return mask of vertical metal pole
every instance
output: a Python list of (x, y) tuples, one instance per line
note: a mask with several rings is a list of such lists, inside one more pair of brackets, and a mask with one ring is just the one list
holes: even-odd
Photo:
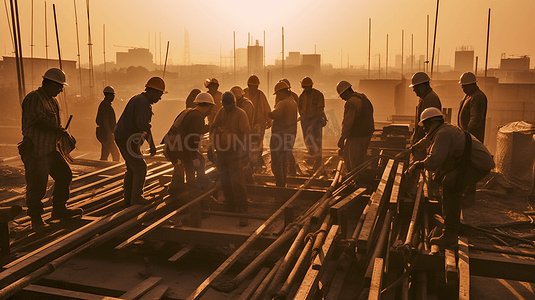
[(487, 34), (486, 49), (485, 68), (484, 79), (485, 77), (485, 85), (486, 83), (487, 78), (488, 54), (489, 46), (490, 28), (490, 24), (491, 10), (489, 7), (488, 16), (488, 23)]
[(53, 11), (55, 27), (56, 37), (57, 45), (58, 57), (60, 69), (63, 70), (62, 66), (61, 51), (60, 46), (58, 29), (57, 22), (56, 13), (55, 4), (53, 4)]
[(22, 86), (21, 77), (20, 66), (18, 45), (17, 38), (17, 30), (15, 13), (13, 0), (10, 0), (11, 15), (12, 19), (13, 32), (13, 36), (15, 55), (16, 61), (15, 59), (17, 74), (17, 79), (19, 96), (19, 100), (22, 105), (22, 103), (24, 95), (22, 91)]
[(31, 85), (30, 90), (33, 90), (34, 83), (33, 78), (34, 80), (34, 64), (33, 60), (34, 56), (34, 1), (32, 0), (31, 3), (31, 41), (30, 45), (31, 53)]
[(284, 42), (284, 27), (282, 27), (282, 78), (284, 78), (284, 63), (285, 59)]
[(107, 83), (107, 77), (106, 60), (106, 35), (105, 24), (103, 24), (103, 50), (104, 68), (104, 84), (106, 87)]
[(164, 65), (163, 74), (162, 78), (165, 78), (166, 67), (167, 63), (168, 56), (169, 46), (169, 41), (167, 41), (166, 53), (165, 58)]
[(233, 66), (234, 82), (234, 86), (236, 83), (236, 54), (235, 31), (233, 33)]
[(49, 48), (48, 42), (47, 17), (46, 1), (44, 2), (45, 8), (45, 14), (44, 18), (45, 24), (44, 23), (45, 35), (45, 53), (46, 67), (48, 70), (48, 46)]
[(414, 74), (414, 69), (413, 71), (414, 63), (414, 58), (413, 49), (414, 45), (413, 34), (411, 34), (411, 74)]
[(404, 78), (404, 30), (402, 30), (402, 38), (401, 55), (401, 77)]
[(386, 36), (386, 60), (385, 64), (386, 62), (385, 71), (385, 79), (389, 78), (388, 77), (388, 59), (389, 49), (388, 44), (389, 40), (388, 37), (388, 33)]
[(20, 30), (20, 25), (18, 7), (18, 0), (14, 0), (15, 6), (15, 12), (17, 31), (18, 47), (19, 57), (20, 63), (19, 61), (20, 67), (20, 71), (21, 85), (23, 97), (26, 93), (25, 88), (25, 80), (23, 62), (23, 55)]
[(476, 56), (475, 59), (475, 71), (474, 73), (477, 79), (478, 69), (478, 56)]
[(73, 0), (75, 17), (76, 30), (77, 42), (77, 50), (78, 62), (79, 76), (80, 92), (80, 96), (81, 96), (83, 100), (82, 82), (83, 84), (82, 78), (82, 74), (81, 59), (80, 50), (79, 35), (78, 20), (77, 13), (76, 0)]
[(427, 15), (427, 20), (426, 37), (426, 55), (425, 68), (425, 72), (428, 73), (429, 57), (429, 15)]
[(439, 4), (439, 0), (437, 0), (436, 13), (435, 24), (433, 41), (433, 45), (431, 63), (431, 78), (433, 77), (434, 61), (435, 47), (436, 43), (437, 27), (438, 20)]
[(372, 22), (370, 17), (369, 19), (369, 36), (368, 53), (368, 79), (370, 79), (370, 75), (371, 61), (371, 30)]
[(90, 17), (89, 0), (86, 0), (87, 13), (88, 23), (88, 38), (89, 58), (89, 73), (90, 101), (94, 100), (93, 99), (94, 87), (94, 80), (93, 63), (92, 50), (92, 46), (90, 26)]

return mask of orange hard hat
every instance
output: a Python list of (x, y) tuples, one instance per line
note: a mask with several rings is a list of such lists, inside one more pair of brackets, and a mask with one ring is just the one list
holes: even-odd
[(260, 84), (260, 80), (259, 80), (258, 76), (254, 75), (251, 75), (248, 79), (247, 84), (250, 85), (254, 85), (258, 86)]
[(163, 79), (159, 77), (156, 76), (149, 79), (146, 84), (145, 87), (150, 88), (161, 91), (162, 92), (165, 94), (169, 92), (165, 90), (165, 83)]
[(303, 87), (308, 86), (312, 86), (313, 84), (313, 82), (311, 78), (309, 77), (304, 77), (301, 81), (301, 86)]
[(280, 81), (275, 85), (274, 90), (274, 94), (275, 94), (281, 90), (285, 89), (289, 89), (289, 87), (287, 83), (283, 81)]

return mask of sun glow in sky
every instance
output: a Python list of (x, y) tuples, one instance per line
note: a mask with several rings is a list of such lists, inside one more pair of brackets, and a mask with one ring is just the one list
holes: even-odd
[[(103, 24), (105, 28), (106, 61), (115, 61), (115, 51), (126, 51), (127, 48), (113, 46), (149, 47), (157, 62), (165, 53), (166, 42), (170, 43), (169, 64), (180, 64), (184, 62), (184, 40), (185, 28), (189, 34), (190, 63), (219, 65), (221, 56), (230, 57), (233, 47), (233, 32), (236, 37), (236, 48), (246, 48), (250, 36), (252, 44), (257, 39), (262, 46), (265, 38), (266, 64), (272, 64), (281, 57), (282, 27), (285, 34), (285, 54), (295, 51), (307, 54), (316, 52), (323, 55), (323, 63), (329, 63), (336, 67), (351, 65), (358, 67), (367, 66), (368, 52), (368, 29), (370, 17), (372, 21), (372, 42), (371, 49), (372, 67), (382, 60), (381, 64), (385, 64), (387, 35), (388, 39), (388, 51), (391, 65), (396, 54), (401, 54), (402, 35), (404, 31), (404, 53), (407, 57), (412, 52), (417, 56), (426, 54), (427, 15), (429, 18), (429, 56), (431, 51), (437, 1), (429, 0), (399, 1), (395, 0), (333, 0), (329, 1), (309, 0), (273, 0), (269, 1), (217, 0), (192, 1), (180, 0), (161, 0), (157, 1), (135, 0), (89, 0), (94, 64), (102, 64), (104, 55)], [(533, 55), (535, 51), (535, 17), (535, 0), (476, 0), (472, 1), (450, 0), (440, 2), (436, 46), (440, 64), (453, 64), (455, 49), (462, 46), (472, 47), (482, 63), (485, 56), (488, 12), (491, 8), (491, 25), (489, 49), (489, 67), (497, 67), (502, 53), (508, 55)], [(57, 52), (52, 5), (56, 5), (58, 28), (63, 59), (77, 60), (77, 40), (74, 6), (76, 2), (82, 65), (88, 63), (88, 29), (86, 0), (58, 0), (46, 2), (48, 29), (49, 58), (57, 58)], [(33, 2), (33, 53), (34, 57), (45, 57), (45, 1), (19, 1), (19, 10), (24, 56), (31, 56), (31, 3)], [(13, 49), (8, 18), (4, 8), (0, 18), (0, 53), (7, 56), (12, 55)]]

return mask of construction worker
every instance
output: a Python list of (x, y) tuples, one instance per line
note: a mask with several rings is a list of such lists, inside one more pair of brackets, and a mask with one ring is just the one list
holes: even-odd
[(209, 78), (205, 80), (204, 85), (208, 90), (207, 92), (213, 97), (215, 105), (208, 116), (208, 124), (212, 124), (214, 118), (217, 112), (222, 106), (221, 104), (222, 94), (219, 90), (218, 92), (219, 85), (219, 81), (215, 78), (213, 78), (209, 79)]
[[(204, 158), (199, 151), (200, 149), (200, 142), (204, 134), (208, 132), (209, 128), (204, 122), (205, 118), (213, 108), (215, 103), (212, 97), (209, 93), (204, 92), (198, 94), (194, 101), (196, 107), (183, 110), (175, 119), (171, 127), (161, 143), (165, 145), (164, 155), (174, 164), (174, 170), (172, 180), (169, 186), (169, 195), (175, 196), (182, 190), (186, 190), (191, 191), (195, 189), (201, 190), (207, 188), (208, 184), (208, 180), (205, 174), (205, 167)], [(184, 182), (184, 170), (186, 175), (186, 182)]]
[(291, 92), (287, 83), (283, 81), (279, 81), (274, 88), (274, 95), (281, 100), (276, 104), (273, 110), (268, 115), (273, 121), (271, 129), (272, 132), (270, 141), (271, 163), (272, 171), (275, 177), (276, 185), (280, 187), (286, 187), (286, 181), (289, 165), (289, 157), (292, 152), (297, 131), (297, 113), (298, 111), (297, 104), (293, 98)]
[[(244, 110), (236, 106), (235, 98), (233, 92), (225, 92), (222, 97), (222, 102), (223, 108), (219, 110), (210, 127), (210, 132), (211, 148), (216, 151), (217, 163), (218, 172), (226, 204), (228, 210), (233, 212), (244, 213), (248, 212), (247, 192), (244, 179), (243, 168), (243, 163), (248, 151), (248, 136), (251, 131), (247, 116)], [(247, 226), (247, 218), (240, 218), (239, 226)]]
[(313, 80), (309, 77), (304, 77), (301, 83), (303, 90), (299, 97), (298, 105), (302, 131), (305, 144), (309, 155), (313, 157), (313, 170), (316, 170), (321, 165), (322, 155), (322, 129), (326, 124), (327, 120), (324, 111), (325, 102), (323, 93), (318, 90), (313, 88)]
[(113, 86), (106, 86), (103, 91), (104, 95), (104, 98), (101, 102), (98, 108), (96, 119), (97, 126), (96, 131), (96, 136), (101, 145), (101, 155), (100, 160), (106, 161), (111, 153), (113, 161), (119, 161), (119, 152), (114, 140), (114, 132), (116, 125), (116, 117), (115, 112), (112, 106), (112, 103), (115, 97), (115, 92)]
[(338, 142), (338, 148), (342, 149), (345, 164), (347, 171), (351, 171), (363, 163), (364, 161), (371, 138), (374, 131), (373, 105), (365, 94), (360, 93), (353, 91), (352, 86), (348, 81), (340, 81), (336, 88), (339, 95), (346, 102), (344, 106), (344, 115), (342, 123), (342, 131), (341, 136)]
[(192, 89), (186, 99), (186, 108), (193, 108), (196, 106), (195, 102), (194, 102), (198, 94), (202, 93), (201, 92), (200, 90), (195, 88), (196, 89)]
[[(418, 72), (413, 74), (410, 87), (412, 87), (414, 92), (419, 97), (419, 101), (417, 107), (417, 111), (415, 117), (415, 128), (411, 140), (412, 144), (415, 144), (421, 139), (425, 136), (425, 133), (419, 124), (421, 114), (426, 108), (431, 107), (435, 107), (440, 110), (442, 109), (441, 101), (440, 101), (439, 97), (433, 90), (430, 86), (430, 79), (428, 75), (424, 72)], [(418, 159), (425, 157), (425, 149), (419, 152), (416, 151), (414, 154)]]
[[(292, 95), (292, 97), (298, 104), (299, 98), (299, 97), (295, 92), (291, 90), (291, 85), (289, 80), (285, 78), (283, 78), (279, 80), (282, 81), (286, 83), (290, 88), (290, 91)], [(278, 97), (276, 97), (275, 100), (275, 106), (279, 101), (283, 100)]]
[(409, 175), (415, 170), (424, 168), (434, 174), (434, 181), (440, 183), (442, 188), (442, 212), (444, 220), (444, 228), (441, 235), (430, 240), (432, 244), (444, 246), (453, 246), (457, 244), (458, 232), (460, 228), (460, 219), (462, 195), (466, 188), (484, 178), (495, 166), (492, 156), (484, 145), (476, 138), (468, 132), (454, 125), (445, 123), (443, 114), (439, 109), (432, 107), (424, 110), (420, 117), (420, 125), (427, 134), (425, 138), (431, 142), (429, 153), (426, 158), (411, 164), (407, 171)]
[[(460, 128), (469, 132), (474, 136), (482, 143), (484, 143), (485, 128), (487, 108), (487, 97), (480, 89), (477, 84), (476, 76), (470, 72), (466, 72), (461, 75), (459, 83), (460, 83), (465, 95), (463, 99), (460, 103), (457, 124)], [(476, 184), (472, 183), (467, 189), (464, 196), (464, 203), (467, 207), (475, 202)]]
[(262, 157), (263, 149), (263, 144), (265, 132), (271, 125), (271, 121), (267, 114), (271, 111), (271, 108), (264, 93), (258, 88), (260, 81), (257, 75), (251, 75), (248, 79), (247, 83), (248, 87), (244, 89), (245, 97), (252, 101), (255, 109), (253, 125), (252, 132), (253, 130), (252, 142), (252, 161), (254, 172), (260, 173), (265, 166), (265, 163)]
[(152, 105), (158, 102), (164, 93), (167, 93), (163, 79), (159, 77), (152, 77), (147, 82), (145, 86), (145, 91), (131, 98), (124, 109), (120, 117), (115, 130), (115, 141), (125, 162), (127, 168), (124, 179), (124, 199), (126, 205), (139, 204), (143, 205), (150, 203), (146, 199), (142, 197), (147, 167), (142, 155), (140, 148), (145, 140), (147, 140), (150, 148), (150, 156), (156, 155), (156, 150), (151, 131)]
[[(297, 175), (297, 174), (298, 169), (301, 175), (301, 171), (298, 164), (296, 164), (295, 158), (293, 154), (293, 151), (290, 151), (288, 157), (288, 175), (293, 176)], [(297, 104), (299, 100), (299, 97), (295, 92), (291, 90), (291, 85), (289, 80), (285, 78), (282, 78), (284, 79), (279, 80), (284, 82), (290, 87), (290, 91), (293, 99), (294, 99)], [(275, 104), (276, 106), (278, 102), (283, 100), (276, 96), (275, 100)], [(299, 122), (300, 118), (298, 118)]]
[(463, 99), (460, 103), (460, 107), (458, 117), (458, 126), (474, 135), (481, 143), (484, 143), (485, 126), (487, 109), (487, 97), (480, 89), (477, 84), (476, 76), (471, 72), (466, 72), (461, 75), (459, 83), (460, 83), (465, 95)]
[(51, 68), (44, 73), (41, 87), (27, 94), (22, 103), (22, 129), (23, 139), (18, 148), (25, 168), (27, 213), (31, 220), (31, 226), (34, 231), (41, 231), (48, 226), (43, 221), (41, 216), (44, 206), (41, 200), (45, 195), (47, 188), (49, 174), (55, 181), (52, 200), (52, 210), (51, 219), (64, 219), (79, 216), (84, 212), (80, 209), (68, 209), (65, 204), (69, 198), (69, 187), (72, 180), (72, 171), (64, 158), (57, 150), (57, 143), (60, 137), (69, 135), (61, 124), (59, 103), (55, 97), (67, 86), (65, 73), (61, 70), (56, 68)]
[(237, 86), (233, 86), (230, 91), (234, 94), (236, 102), (236, 106), (239, 107), (245, 111), (247, 115), (249, 122), (250, 127), (254, 126), (253, 125), (254, 117), (254, 106), (251, 100), (250, 100), (244, 96), (245, 94), (244, 90), (241, 87)]

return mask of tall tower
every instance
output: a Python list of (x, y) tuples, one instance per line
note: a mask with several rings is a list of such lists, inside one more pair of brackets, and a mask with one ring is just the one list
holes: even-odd
[(183, 60), (184, 65), (190, 65), (191, 63), (190, 58), (190, 54), (189, 37), (189, 33), (187, 29), (184, 29), (184, 62)]

